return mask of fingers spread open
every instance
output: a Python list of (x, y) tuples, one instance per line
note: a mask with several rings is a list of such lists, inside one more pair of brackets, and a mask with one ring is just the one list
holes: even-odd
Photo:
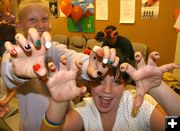
[(44, 32), (42, 35), (42, 40), (44, 44), (44, 45), (47, 49), (51, 47), (52, 43), (52, 39), (50, 33), (48, 32)]
[(74, 63), (71, 69), (72, 70), (77, 74), (77, 73), (82, 66), (82, 62), (80, 60), (76, 60), (75, 63), (75, 65)]
[(141, 52), (136, 52), (134, 56), (138, 69), (139, 69), (146, 66), (144, 59)]
[(107, 63), (109, 67), (112, 67), (115, 61), (116, 57), (116, 52), (115, 48), (110, 48), (110, 54), (109, 59)]
[(14, 47), (14, 46), (11, 42), (7, 41), (5, 43), (5, 47), (8, 52), (9, 52), (12, 57), (13, 57), (17, 56), (17, 52), (15, 48)]
[(36, 75), (40, 78), (46, 77), (47, 72), (45, 68), (42, 68), (44, 67), (37, 63), (32, 66), (34, 67), (32, 67)]
[(67, 70), (67, 57), (65, 55), (61, 55), (63, 56), (60, 56), (59, 60), (60, 58), (60, 66), (61, 70)]
[(80, 87), (81, 88), (77, 87), (78, 92), (77, 92), (76, 96), (80, 96), (84, 94), (86, 92), (87, 88), (84, 86)]
[(156, 66), (156, 61), (160, 58), (160, 54), (157, 52), (151, 52), (148, 58), (148, 63), (147, 64), (151, 66)]
[(164, 72), (173, 71), (171, 70), (176, 69), (180, 68), (180, 64), (171, 63), (169, 64), (163, 65), (158, 68), (164, 73)]
[(116, 66), (118, 65), (120, 60), (119, 57), (115, 57), (115, 60), (113, 64), (114, 67), (118, 67)]
[(20, 47), (22, 47), (24, 51), (29, 52), (31, 51), (31, 46), (27, 41), (26, 39), (22, 34), (18, 33), (17, 35), (16, 33), (15, 40), (16, 38), (16, 42), (19, 46), (20, 44)]
[(136, 96), (134, 101), (134, 105), (137, 109), (138, 108), (142, 105), (145, 93), (144, 95), (144, 93), (142, 89), (143, 88), (138, 88), (137, 86), (136, 91)]
[(41, 43), (39, 34), (35, 28), (30, 28), (28, 31), (28, 41), (33, 41), (35, 47), (38, 49), (41, 47)]
[(136, 76), (134, 76), (134, 72), (136, 72), (136, 69), (128, 63), (122, 63), (120, 66), (120, 70), (123, 72), (125, 72), (129, 74), (134, 81), (136, 78)]

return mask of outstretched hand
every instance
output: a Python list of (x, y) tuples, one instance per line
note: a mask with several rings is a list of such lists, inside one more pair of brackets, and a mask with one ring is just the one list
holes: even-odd
[(41, 70), (39, 75), (41, 76), (45, 76), (46, 74), (46, 69), (44, 63), (44, 59), (46, 51), (45, 43), (46, 44), (51, 44), (51, 37), (49, 33), (48, 32), (44, 32), (40, 37), (38, 33), (35, 28), (30, 28), (28, 32), (28, 37), (27, 39), (21, 34), (20, 33), (16, 34), (15, 38), (16, 40), (16, 45), (11, 44), (8, 40), (5, 44), (5, 47), (10, 54), (11, 56), (11, 60), (13, 65), (13, 70), (16, 76), (24, 78), (31, 78), (40, 77), (32, 70), (37, 70), (35, 71)]
[(156, 62), (156, 60), (160, 58), (160, 56), (158, 52), (152, 52), (149, 56), (147, 64), (145, 62), (141, 53), (140, 52), (136, 52), (135, 54), (135, 58), (137, 65), (137, 69), (136, 69), (129, 64), (127, 63), (122, 63), (120, 67), (121, 71), (123, 71), (127, 72), (134, 81), (135, 81), (137, 93), (136, 91), (136, 97), (134, 103), (135, 107), (139, 108), (141, 105), (143, 101), (144, 95), (149, 92), (152, 88), (155, 88), (161, 85), (162, 81), (162, 77), (164, 72), (167, 72), (172, 70), (176, 68), (180, 68), (180, 65), (173, 63), (168, 64), (157, 67)]
[(52, 99), (57, 102), (61, 102), (71, 100), (78, 96), (79, 96), (86, 92), (86, 87), (77, 87), (76, 83), (76, 79), (77, 73), (81, 67), (82, 65), (83, 64), (79, 61), (76, 61), (71, 67), (69, 70), (67, 64), (67, 59), (63, 54), (60, 58), (60, 69), (58, 70), (53, 62), (49, 62), (48, 65), (49, 72), (49, 76), (46, 83), (50, 92)]

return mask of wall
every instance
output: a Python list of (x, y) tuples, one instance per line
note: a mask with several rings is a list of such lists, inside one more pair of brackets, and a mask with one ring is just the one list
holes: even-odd
[[(175, 22), (174, 16), (174, 12), (176, 9), (180, 9), (180, 1), (178, 0), (160, 0), (160, 4), (159, 17), (158, 19), (150, 20), (141, 20), (140, 12), (141, 10), (141, 0), (136, 0), (136, 17), (135, 24), (120, 24), (119, 21), (119, 14), (120, 0), (109, 0), (109, 20), (107, 21), (95, 21), (95, 27), (96, 32), (100, 30), (103, 30), (106, 25), (112, 24), (116, 26), (117, 27), (120, 34), (127, 37), (132, 41), (146, 43), (149, 49), (149, 51), (155, 51), (153, 50), (159, 51), (161, 55), (161, 59), (157, 61), (159, 65), (171, 62), (173, 62), (175, 53), (176, 45), (177, 34), (174, 29), (173, 26)], [(62, 34), (68, 34), (69, 36), (74, 35), (85, 35), (89, 37), (94, 37), (94, 33), (80, 33), (68, 32), (67, 27), (67, 19), (65, 18), (60, 17), (57, 19), (53, 19), (52, 22), (52, 35), (59, 33)], [(58, 0), (59, 8), (60, 6), (60, 2), (63, 0)]]
[[(176, 47), (175, 56), (174, 62), (177, 63), (179, 63), (180, 65), (180, 31), (178, 34)], [(173, 75), (180, 83), (180, 70), (178, 69), (177, 69), (173, 71)]]

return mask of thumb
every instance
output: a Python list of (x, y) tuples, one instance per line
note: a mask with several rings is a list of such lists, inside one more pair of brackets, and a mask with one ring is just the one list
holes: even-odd
[(142, 105), (145, 93), (144, 95), (144, 93), (140, 88), (136, 88), (136, 94), (134, 102), (134, 106), (137, 108), (140, 108), (141, 104)]

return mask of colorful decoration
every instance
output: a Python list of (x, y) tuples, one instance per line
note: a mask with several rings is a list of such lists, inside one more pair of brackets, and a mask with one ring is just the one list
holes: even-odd
[(71, 13), (71, 17), (72, 17), (74, 21), (77, 21), (82, 17), (83, 13), (82, 8), (79, 6), (74, 6)]
[(72, 3), (71, 2), (67, 0), (63, 0), (61, 3), (61, 7), (60, 5), (61, 10), (67, 17), (71, 14), (72, 10), (73, 6), (72, 8)]
[(62, 12), (63, 12), (66, 17), (67, 15), (68, 29), (69, 31), (78, 32), (94, 32), (94, 0), (76, 0), (72, 1), (68, 0), (63, 0), (60, 5), (60, 8)]

